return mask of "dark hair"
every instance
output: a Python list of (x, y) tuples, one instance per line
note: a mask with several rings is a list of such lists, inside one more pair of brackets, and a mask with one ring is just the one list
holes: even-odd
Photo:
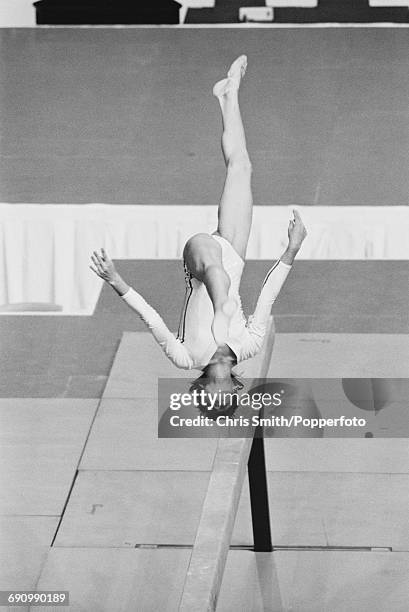
[[(191, 385), (189, 390), (192, 391), (196, 389), (204, 389), (209, 380), (209, 378), (204, 370), (201, 375), (193, 381)], [(244, 385), (239, 374), (231, 372), (231, 378), (234, 384), (233, 391), (239, 391), (243, 389)]]
[[(232, 416), (237, 409), (239, 404), (237, 398), (233, 398), (232, 403), (220, 405), (218, 407), (214, 407), (213, 410), (208, 410), (208, 406), (206, 403), (202, 404), (199, 404), (199, 410), (209, 418), (214, 420), (220, 416)], [(205, 371), (198, 378), (194, 380), (189, 389), (190, 392), (204, 390), (205, 390), (209, 379)], [(236, 394), (239, 391), (244, 388), (244, 384), (240, 379), (238, 375), (231, 372), (231, 378), (233, 385), (232, 393)]]

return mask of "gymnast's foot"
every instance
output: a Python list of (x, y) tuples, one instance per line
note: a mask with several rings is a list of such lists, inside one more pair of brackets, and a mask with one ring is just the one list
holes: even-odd
[(226, 78), (221, 80), (216, 83), (213, 89), (213, 94), (218, 98), (220, 98), (232, 91), (238, 91), (241, 83), (241, 79), (244, 77), (247, 67), (247, 55), (241, 55), (234, 61), (229, 70)]
[(212, 330), (213, 336), (217, 345), (221, 346), (225, 345), (228, 339), (231, 319), (235, 312), (238, 306), (235, 300), (229, 297), (222, 305), (220, 309), (215, 310), (212, 326)]

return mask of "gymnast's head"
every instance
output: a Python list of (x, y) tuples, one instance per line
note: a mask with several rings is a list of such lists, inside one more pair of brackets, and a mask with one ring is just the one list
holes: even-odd
[(232, 362), (211, 361), (203, 370), (203, 374), (194, 381), (190, 387), (191, 394), (195, 391), (199, 400), (198, 408), (204, 415), (215, 419), (219, 416), (231, 416), (236, 410), (238, 406), (238, 394), (244, 385), (240, 380), (237, 375), (232, 372)]

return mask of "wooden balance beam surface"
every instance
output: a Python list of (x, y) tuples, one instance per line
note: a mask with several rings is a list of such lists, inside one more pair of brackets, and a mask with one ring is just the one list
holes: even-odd
[[(248, 438), (226, 439), (219, 440), (215, 456), (214, 465), (210, 478), (183, 590), (178, 612), (214, 612), (220, 590), (241, 493), (246, 473), (253, 437)], [(244, 374), (245, 378), (262, 379), (266, 377), (274, 345), (274, 322), (272, 317), (261, 352), (257, 360), (251, 360), (245, 364)]]

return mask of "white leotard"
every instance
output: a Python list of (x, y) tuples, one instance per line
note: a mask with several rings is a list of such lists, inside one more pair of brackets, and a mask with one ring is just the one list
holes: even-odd
[[(192, 277), (185, 263), (186, 294), (178, 331), (176, 336), (170, 331), (158, 313), (132, 288), (121, 298), (142, 318), (169, 359), (179, 368), (190, 369), (194, 368), (201, 369), (207, 365), (218, 348), (214, 340), (211, 329), (214, 313), (213, 306), (204, 284)], [(222, 247), (222, 263), (231, 280), (229, 295), (237, 301), (238, 308), (232, 318), (229, 330), (229, 336), (226, 343), (232, 350), (236, 357), (238, 363), (255, 355), (261, 348), (272, 307), (287, 277), (291, 267), (280, 260), (270, 269), (263, 283), (254, 313), (246, 320), (242, 310), (239, 288), (244, 262), (228, 241), (218, 235), (212, 235)]]

